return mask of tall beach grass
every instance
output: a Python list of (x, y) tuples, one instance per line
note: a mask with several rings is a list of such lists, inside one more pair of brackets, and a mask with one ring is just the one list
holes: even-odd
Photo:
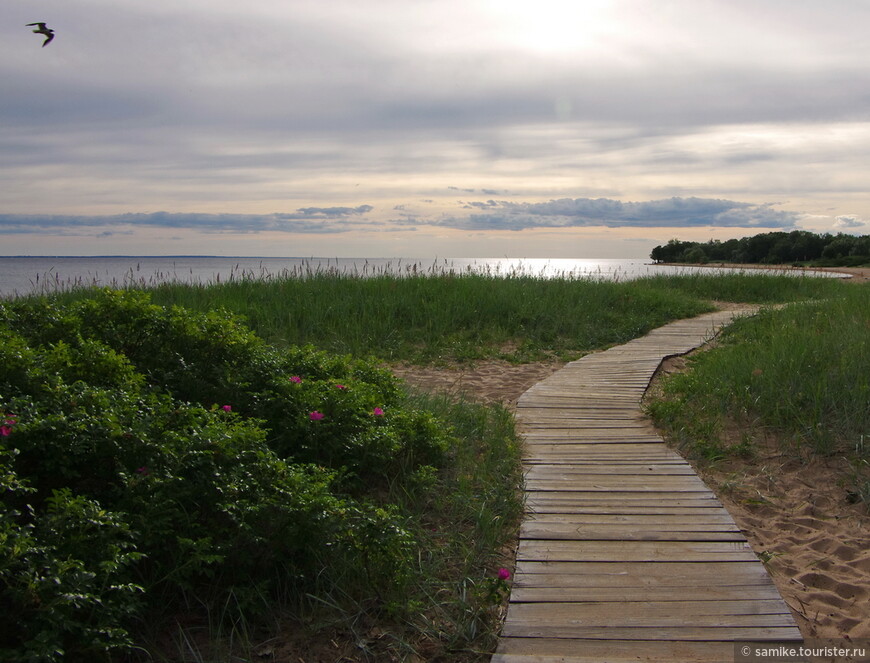
[[(200, 310), (225, 309), (241, 315), (260, 336), (278, 345), (312, 344), (333, 352), (374, 356), (387, 361), (408, 361), (421, 364), (444, 361), (461, 361), (495, 357), (521, 362), (554, 357), (573, 359), (589, 351), (625, 342), (667, 322), (712, 310), (711, 300), (750, 302), (782, 302), (827, 296), (844, 285), (834, 280), (767, 274), (690, 275), (674, 277), (657, 276), (618, 282), (570, 276), (551, 278), (515, 271), (503, 275), (420, 270), (399, 275), (383, 273), (361, 276), (334, 271), (317, 271), (263, 278), (243, 276), (223, 283), (191, 284), (174, 283), (158, 285), (151, 290), (154, 302)], [(58, 296), (76, 298), (88, 290), (74, 290)]]
[[(738, 321), (724, 333), (718, 346), (691, 359), (689, 372), (671, 376), (664, 384), (664, 399), (649, 406), (654, 418), (692, 453), (714, 460), (735, 451), (752, 454), (754, 437), (770, 431), (792, 444), (797, 453), (842, 454), (853, 460), (857, 468), (867, 470), (870, 459), (870, 288), (864, 285), (841, 288), (835, 296), (762, 310), (758, 315)], [(729, 449), (725, 442), (724, 431), (726, 420), (736, 421), (744, 432), (738, 447)], [(870, 504), (870, 492), (863, 498)]]

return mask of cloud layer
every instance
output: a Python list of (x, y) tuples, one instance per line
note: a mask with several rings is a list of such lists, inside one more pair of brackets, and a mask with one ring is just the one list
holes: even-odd
[[(793, 228), (801, 216), (799, 213), (775, 210), (771, 204), (761, 205), (717, 199), (679, 198), (641, 202), (623, 202), (616, 199), (555, 199), (542, 203), (497, 201), (459, 203), (463, 209), (474, 211), (465, 215), (430, 216), (407, 214), (405, 218), (386, 223), (366, 218), (376, 208), (367, 204), (351, 207), (305, 207), (291, 213), (256, 214), (148, 213), (95, 216), (0, 214), (0, 233), (43, 233), (47, 231), (72, 232), (88, 229), (135, 228), (193, 229), (213, 233), (248, 233), (271, 232), (300, 233), (339, 233), (361, 228), (382, 229), (391, 225), (404, 225), (446, 227), (467, 230), (516, 231), (537, 228), (590, 227), (631, 228), (687, 228), (708, 226), (749, 229), (760, 228)], [(837, 222), (843, 227), (857, 227), (862, 224), (854, 217), (841, 217)]]
[(602, 226), (610, 227), (666, 228), (684, 228), (705, 226), (751, 228), (792, 228), (801, 215), (791, 212), (774, 210), (772, 204), (758, 205), (719, 199), (685, 198), (674, 198), (644, 202), (623, 202), (618, 200), (581, 198), (553, 200), (541, 203), (523, 203), (490, 200), (483, 203), (477, 202), (467, 203), (467, 207), (486, 211), (472, 214), (463, 219), (453, 218), (442, 221), (446, 225), (471, 229), (496, 229), (519, 230), (536, 227)]
[[(38, 251), (42, 233), (128, 232), (131, 244), (154, 230), (180, 228), (206, 233), (297, 233), (305, 236), (419, 228), (421, 250), (445, 250), (434, 242), (443, 228), (483, 235), (488, 230), (607, 228), (790, 228), (812, 215), (823, 229), (863, 230), (870, 215), (870, 40), (866, 40), (870, 3), (797, 3), (792, 0), (645, 0), (498, 2), (487, 0), (292, 0), (241, 4), (227, 0), (152, 0), (147, 3), (41, 1), (6, 3), (0, 30), (0, 233), (20, 239), (17, 250)], [(46, 49), (24, 24), (45, 20), (57, 36)]]
[(356, 207), (302, 208), (293, 213), (255, 214), (232, 214), (172, 213), (164, 212), (95, 216), (51, 215), (22, 215), (0, 214), (0, 233), (42, 233), (49, 231), (72, 233), (86, 229), (107, 228), (135, 228), (192, 229), (210, 233), (234, 233), (238, 234), (266, 232), (307, 233), (327, 233), (346, 232), (354, 226), (364, 223), (358, 220), (374, 208), (369, 205), (361, 205)]

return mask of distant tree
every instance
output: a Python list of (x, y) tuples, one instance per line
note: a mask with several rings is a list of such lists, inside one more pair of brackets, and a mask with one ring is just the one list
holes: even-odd
[(770, 233), (764, 233), (747, 238), (746, 249), (749, 255), (749, 262), (755, 263), (770, 262), (769, 257), (774, 244), (784, 236), (784, 233), (774, 232)]
[(785, 237), (778, 240), (770, 249), (767, 255), (764, 259), (765, 262), (776, 263), (787, 263), (793, 261), (793, 244), (790, 238)]
[(682, 257), (682, 262), (693, 263), (703, 263), (708, 262), (708, 257), (704, 250), (699, 244), (683, 252)]
[(847, 258), (851, 264), (867, 255), (866, 262), (870, 262), (870, 236), (818, 234), (803, 230), (796, 230), (788, 233), (780, 231), (765, 233), (739, 239), (730, 239), (724, 242), (712, 239), (704, 243), (684, 241), (672, 238), (666, 245), (655, 247), (649, 256), (656, 262), (688, 262), (697, 263), (713, 261), (728, 261), (736, 263), (753, 263), (786, 264), (800, 261), (810, 263), (821, 258), (828, 260), (843, 260)]
[(683, 260), (683, 253), (688, 249), (696, 245), (696, 243), (687, 241), (682, 241), (675, 239), (670, 239), (665, 246), (656, 246), (651, 252), (650, 257), (656, 262), (678, 262)]
[(736, 239), (728, 239), (722, 244), (724, 256), (724, 260), (736, 261), (735, 256), (740, 247), (740, 240)]
[(848, 235), (838, 234), (831, 242), (826, 245), (821, 255), (826, 258), (842, 258), (850, 255), (852, 250), (856, 245), (857, 241), (856, 237)]
[(728, 252), (726, 246), (719, 240), (710, 240), (703, 248), (707, 259), (711, 261), (727, 261), (729, 258)]

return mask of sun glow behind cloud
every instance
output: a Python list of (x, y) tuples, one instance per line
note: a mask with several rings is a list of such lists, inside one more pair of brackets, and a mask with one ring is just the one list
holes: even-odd
[(604, 47), (608, 39), (619, 32), (618, 18), (614, 13), (614, 3), (609, 0), (538, 0), (531, 2), (524, 0), (484, 0), (480, 5), (480, 9), (490, 24), (492, 38), (506, 48), (527, 51), (544, 55), (560, 55), (594, 51)]

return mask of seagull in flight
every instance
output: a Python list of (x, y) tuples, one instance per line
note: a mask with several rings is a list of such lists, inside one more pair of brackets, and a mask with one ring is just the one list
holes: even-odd
[(54, 39), (54, 30), (47, 27), (44, 22), (36, 22), (38, 23), (25, 24), (28, 26), (38, 26), (31, 32), (38, 34), (43, 34), (46, 38), (42, 46), (44, 47)]

